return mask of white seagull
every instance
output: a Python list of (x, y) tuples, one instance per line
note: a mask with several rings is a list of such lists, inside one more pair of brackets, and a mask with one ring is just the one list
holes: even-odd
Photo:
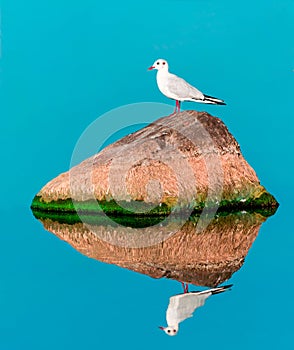
[(159, 90), (167, 97), (176, 101), (176, 106), (174, 112), (180, 112), (180, 105), (182, 101), (189, 101), (210, 104), (225, 105), (225, 102), (223, 100), (210, 96), (204, 94), (196, 88), (191, 85), (183, 79), (173, 74), (169, 73), (168, 66), (168, 62), (163, 59), (157, 59), (153, 64), (153, 65), (147, 69), (150, 70), (157, 69), (157, 75), (156, 77)]
[(203, 306), (207, 298), (212, 295), (216, 294), (221, 293), (229, 289), (232, 285), (228, 285), (199, 292), (188, 292), (188, 285), (185, 286), (184, 293), (176, 295), (171, 297), (166, 313), (166, 319), (168, 326), (166, 327), (158, 327), (162, 330), (169, 336), (174, 336), (178, 333), (179, 327), (179, 323), (193, 316), (193, 312), (199, 307)]

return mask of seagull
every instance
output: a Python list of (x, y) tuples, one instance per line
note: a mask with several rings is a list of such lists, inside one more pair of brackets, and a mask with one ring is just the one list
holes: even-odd
[(168, 62), (163, 59), (158, 59), (147, 70), (157, 70), (157, 75), (156, 77), (159, 90), (167, 97), (176, 101), (176, 107), (173, 113), (180, 112), (180, 105), (182, 101), (189, 101), (210, 104), (225, 105), (225, 102), (223, 100), (210, 96), (204, 94), (196, 88), (191, 85), (183, 79), (175, 75), (170, 73), (168, 69)]
[(221, 293), (230, 289), (231, 285), (222, 286), (220, 287), (202, 291), (188, 292), (188, 285), (184, 286), (183, 282), (184, 293), (176, 295), (171, 297), (166, 313), (166, 319), (168, 326), (164, 327), (160, 326), (159, 328), (165, 332), (168, 336), (174, 336), (178, 333), (179, 329), (179, 323), (183, 321), (188, 318), (193, 316), (193, 312), (199, 307), (203, 306), (207, 298), (215, 294)]

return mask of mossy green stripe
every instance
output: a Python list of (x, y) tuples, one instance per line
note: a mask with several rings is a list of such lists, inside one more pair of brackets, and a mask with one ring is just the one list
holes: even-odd
[[(73, 203), (71, 199), (46, 202), (42, 201), (41, 196), (36, 196), (33, 200), (31, 207), (33, 212), (44, 212), (82, 214), (98, 214), (103, 212), (108, 215), (121, 216), (121, 217), (130, 216), (144, 217), (157, 216), (165, 216), (170, 214), (172, 209), (177, 212), (190, 211), (193, 213), (200, 213), (204, 207), (204, 203), (197, 203), (192, 207), (171, 207), (166, 204), (156, 206), (140, 201), (125, 202), (120, 205), (113, 200), (109, 201), (86, 201)], [(218, 212), (226, 212), (242, 210), (259, 210), (271, 213), (273, 213), (279, 205), (273, 196), (267, 192), (264, 192), (260, 197), (249, 199), (245, 201), (237, 200), (222, 200), (218, 208)], [(212, 203), (211, 208), (216, 208)], [(130, 210), (125, 209), (126, 207), (132, 209)]]

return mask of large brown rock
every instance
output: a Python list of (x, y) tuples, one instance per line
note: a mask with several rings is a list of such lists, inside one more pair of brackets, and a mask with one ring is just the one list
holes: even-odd
[(127, 209), (137, 213), (132, 208), (132, 203), (148, 203), (157, 208), (158, 213), (163, 207), (167, 211), (174, 207), (187, 207), (199, 210), (206, 206), (219, 206), (224, 208), (235, 207), (242, 208), (248, 206), (277, 206), (275, 199), (261, 186), (255, 171), (251, 168), (242, 155), (238, 144), (221, 120), (204, 112), (187, 111), (162, 118), (138, 131), (129, 135), (110, 145), (97, 154), (87, 159), (67, 172), (59, 175), (42, 188), (33, 201), (32, 209), (51, 210), (73, 210), (69, 204), (63, 205), (68, 199), (80, 204), (79, 209), (89, 210), (88, 202), (95, 199), (104, 204), (104, 211), (107, 212), (107, 203), (118, 203), (118, 207), (122, 207), (128, 203)]

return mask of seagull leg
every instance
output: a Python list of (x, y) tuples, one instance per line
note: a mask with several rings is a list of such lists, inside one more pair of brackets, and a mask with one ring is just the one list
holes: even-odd
[(176, 105), (174, 110), (172, 114), (171, 115), (175, 114), (177, 111), (177, 102), (176, 100)]
[(174, 114), (181, 111), (180, 110), (181, 101), (176, 100), (176, 104), (173, 114)]
[(188, 283), (181, 282), (184, 293), (184, 294), (188, 293)]
[(175, 113), (179, 112), (178, 111), (179, 102), (180, 101), (176, 100), (176, 104), (174, 112)]

